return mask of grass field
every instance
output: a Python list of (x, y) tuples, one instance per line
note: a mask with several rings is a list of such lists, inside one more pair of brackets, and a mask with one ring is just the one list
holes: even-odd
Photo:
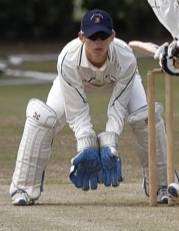
[[(163, 206), (153, 207), (149, 207), (148, 200), (145, 196), (141, 188), (142, 180), (140, 165), (136, 154), (135, 138), (132, 133), (130, 127), (126, 124), (124, 132), (120, 140), (120, 150), (123, 166), (123, 173), (126, 180), (117, 188), (105, 188), (101, 185), (97, 191), (89, 192), (83, 192), (74, 188), (69, 181), (68, 176), (70, 165), (70, 160), (75, 154), (75, 140), (71, 131), (67, 126), (56, 138), (53, 147), (53, 154), (46, 172), (45, 189), (37, 205), (28, 207), (12, 207), (8, 192), (15, 163), (17, 150), (21, 137), (25, 120), (25, 111), (28, 100), (33, 97), (38, 98), (45, 101), (51, 84), (44, 85), (0, 86), (0, 103), (1, 107), (0, 120), (0, 225), (0, 230), (4, 231), (9, 230), (15, 231), (30, 230), (90, 231), (145, 231), (154, 230), (158, 231), (179, 230), (179, 209), (178, 205), (174, 207)], [(106, 107), (110, 95), (111, 89), (103, 88), (93, 92), (88, 92), (88, 96), (91, 109), (92, 120), (97, 132), (103, 131), (106, 119)], [(178, 105), (179, 99), (179, 95), (177, 91), (179, 84), (178, 80), (174, 80), (175, 106), (175, 165), (179, 170), (179, 156), (177, 155), (179, 144), (179, 109)], [(146, 87), (146, 75), (147, 71), (157, 65), (152, 60), (142, 59), (139, 62), (139, 69), (143, 77), (144, 84)], [(53, 71), (56, 63), (49, 63), (39, 65), (39, 64), (26, 63), (23, 67), (25, 69), (29, 67), (34, 70), (49, 71)], [(158, 97), (159, 101), (164, 102), (164, 84), (160, 76), (157, 86)]]

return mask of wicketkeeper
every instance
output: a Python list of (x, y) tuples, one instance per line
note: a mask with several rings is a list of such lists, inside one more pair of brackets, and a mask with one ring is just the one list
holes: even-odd
[[(155, 58), (159, 58), (159, 62), (164, 71), (171, 75), (175, 76), (179, 76), (179, 0), (148, 0), (149, 3), (153, 9), (154, 12), (159, 20), (171, 34), (173, 39), (174, 40), (170, 43), (167, 42), (160, 46), (155, 53)], [(168, 191), (170, 195), (174, 197), (178, 197), (179, 195), (179, 184), (177, 183), (173, 183), (168, 186)], [(178, 182), (179, 181), (179, 177), (176, 171), (176, 182)]]
[[(124, 126), (125, 120), (129, 122), (136, 136), (138, 144), (138, 153), (143, 171), (144, 183), (146, 193), (148, 193), (148, 158), (147, 147), (148, 139), (147, 116), (148, 117), (146, 96), (137, 67), (136, 59), (130, 47), (122, 40), (115, 38), (115, 33), (111, 17), (107, 12), (100, 10), (91, 10), (86, 13), (82, 19), (81, 24), (81, 29), (78, 37), (67, 44), (63, 49), (58, 58), (58, 74), (48, 95), (46, 104), (38, 99), (31, 99), (27, 106), (25, 127), (19, 147), (15, 169), (10, 188), (10, 193), (13, 205), (27, 205), (34, 204), (40, 197), (43, 181), (44, 172), (51, 154), (52, 141), (54, 137), (62, 128), (67, 122), (74, 133), (77, 143), (77, 155), (71, 160), (70, 180), (76, 187), (83, 190), (96, 189), (101, 182), (106, 186), (118, 186), (122, 180), (122, 167), (121, 159), (119, 154), (120, 150), (118, 143)], [(99, 87), (105, 85), (110, 85), (113, 83), (113, 91), (108, 105), (107, 114), (108, 118), (103, 132), (99, 134), (96, 133), (91, 122), (88, 101), (85, 92), (85, 88), (89, 86)], [(156, 111), (157, 147), (158, 191), (158, 202), (167, 202), (166, 151), (165, 129), (163, 120), (161, 116), (162, 107), (157, 103)]]

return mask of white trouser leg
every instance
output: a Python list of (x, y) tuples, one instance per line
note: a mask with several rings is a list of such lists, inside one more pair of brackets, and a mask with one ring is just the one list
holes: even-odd
[[(144, 88), (142, 84), (140, 76), (138, 75), (134, 82), (134, 85), (131, 93), (131, 97), (128, 106), (128, 112), (129, 114), (128, 121), (132, 128), (135, 135), (137, 139), (138, 152), (137, 152), (143, 169), (144, 177), (147, 177), (146, 178), (148, 182), (148, 130), (147, 121), (148, 117), (147, 104), (146, 96)], [(158, 182), (159, 186), (165, 185), (166, 187), (167, 183), (167, 166), (166, 161), (167, 163), (166, 154), (166, 142), (164, 122), (161, 116), (161, 108), (158, 104), (158, 106), (156, 106), (156, 129), (157, 151), (157, 160), (158, 178)]]
[(58, 123), (56, 128), (55, 133), (57, 133), (63, 128), (66, 123), (66, 118), (65, 114), (64, 103), (63, 96), (61, 91), (59, 77), (57, 77), (54, 81), (47, 98), (46, 104), (56, 112)]
[[(138, 153), (141, 164), (143, 168), (143, 172), (148, 182), (148, 130), (147, 117), (148, 119), (147, 107), (144, 107), (128, 116), (128, 121), (131, 126), (135, 135), (136, 135), (138, 146)], [(166, 146), (166, 140), (164, 122), (160, 114), (160, 106), (156, 104), (156, 143), (157, 169), (158, 183), (158, 187), (165, 186), (167, 186), (167, 167)]]

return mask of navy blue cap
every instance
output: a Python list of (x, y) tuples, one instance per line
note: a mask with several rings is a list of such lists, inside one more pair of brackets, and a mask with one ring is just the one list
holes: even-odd
[(110, 14), (105, 11), (97, 9), (92, 10), (88, 11), (87, 12), (83, 17), (81, 21), (81, 30), (87, 38), (98, 32), (103, 32), (110, 35), (112, 34), (113, 26), (113, 22), (111, 17)]

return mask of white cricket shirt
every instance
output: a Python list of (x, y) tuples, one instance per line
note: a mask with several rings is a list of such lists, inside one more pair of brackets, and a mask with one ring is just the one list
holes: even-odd
[(85, 85), (98, 86), (102, 86), (105, 84), (114, 83), (114, 87), (108, 106), (107, 117), (108, 115), (108, 120), (106, 124), (106, 131), (112, 131), (120, 134), (122, 131), (128, 103), (131, 90), (136, 72), (136, 59), (131, 49), (126, 43), (116, 38), (114, 40), (110, 45), (108, 53), (108, 57), (104, 65), (100, 68), (94, 67), (88, 60), (85, 53), (85, 45), (77, 38), (66, 45), (58, 57), (58, 62), (57, 66), (58, 70), (58, 76), (60, 80), (61, 90), (63, 95), (66, 118), (69, 125), (73, 130), (77, 138), (95, 133), (91, 122), (88, 103), (85, 91)]

